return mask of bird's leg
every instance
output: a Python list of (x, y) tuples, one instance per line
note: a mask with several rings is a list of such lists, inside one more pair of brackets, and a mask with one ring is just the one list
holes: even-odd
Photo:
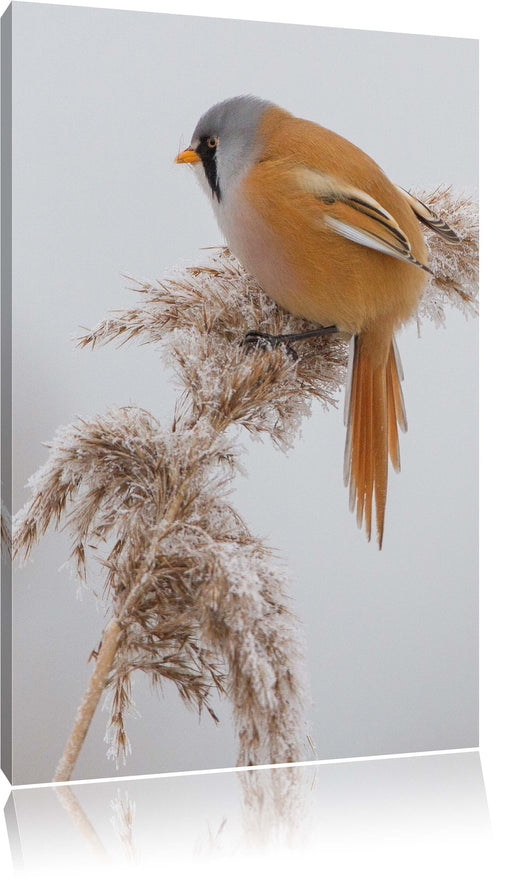
[(340, 329), (335, 325), (328, 326), (324, 326), (317, 329), (313, 329), (305, 332), (296, 333), (279, 335), (274, 336), (278, 342), (292, 342), (318, 336), (322, 336), (327, 334), (338, 333)]
[(274, 335), (256, 330), (248, 331), (244, 337), (243, 344), (249, 348), (276, 349), (279, 344), (283, 343), (288, 354), (295, 360), (298, 358), (296, 351), (289, 345), (292, 342), (333, 333), (337, 333), (338, 329), (336, 325), (333, 325), (298, 333)]

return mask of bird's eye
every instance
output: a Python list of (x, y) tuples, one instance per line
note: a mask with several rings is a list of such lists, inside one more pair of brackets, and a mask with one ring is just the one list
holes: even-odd
[(218, 137), (216, 136), (211, 136), (208, 140), (208, 147), (211, 149), (215, 149), (218, 143)]

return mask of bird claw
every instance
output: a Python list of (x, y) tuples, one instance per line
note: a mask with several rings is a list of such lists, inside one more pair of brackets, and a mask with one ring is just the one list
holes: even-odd
[(248, 352), (254, 349), (261, 349), (267, 351), (276, 350), (280, 345), (284, 350), (295, 362), (299, 357), (296, 351), (278, 335), (274, 335), (267, 333), (253, 330), (246, 333), (241, 345), (245, 347)]

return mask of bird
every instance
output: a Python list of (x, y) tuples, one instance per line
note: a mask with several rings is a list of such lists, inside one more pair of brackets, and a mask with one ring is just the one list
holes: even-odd
[(397, 473), (400, 469), (398, 429), (408, 430), (402, 389), (403, 371), (395, 337), (397, 331), (415, 312), (430, 272), (422, 224), (453, 244), (460, 240), (456, 232), (410, 192), (391, 182), (379, 165), (361, 149), (335, 132), (309, 120), (299, 118), (272, 102), (250, 95), (240, 95), (217, 103), (198, 119), (189, 147), (176, 155), (175, 162), (190, 164), (208, 197), (228, 247), (266, 293), (284, 309), (319, 325), (318, 329), (296, 335), (269, 335), (253, 329), (245, 337), (249, 344), (260, 338), (273, 345), (316, 335), (338, 333), (350, 336), (350, 355), (345, 397), (345, 437), (344, 480), (349, 487), (350, 510), (355, 510), (359, 528), (364, 522), (368, 541), (375, 521), (378, 547), (382, 548), (388, 480), (388, 459)]

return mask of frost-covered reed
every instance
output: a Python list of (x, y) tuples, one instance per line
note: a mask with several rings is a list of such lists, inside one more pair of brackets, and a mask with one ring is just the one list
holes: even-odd
[[(273, 334), (299, 333), (315, 326), (282, 310), (266, 295), (226, 249), (212, 250), (204, 265), (180, 270), (158, 283), (136, 284), (142, 299), (137, 306), (112, 313), (78, 341), (81, 347), (128, 341), (156, 344), (184, 390), (170, 426), (163, 426), (142, 407), (117, 408), (58, 430), (47, 461), (30, 481), (31, 495), (15, 521), (14, 554), (23, 559), (49, 527), (57, 527), (63, 520), (71, 538), (71, 558), (82, 581), (88, 582), (88, 557), (103, 547), (106, 600), (112, 617), (98, 654), (96, 668), (56, 774), (58, 780), (68, 779), (104, 687), (111, 690), (111, 752), (117, 757), (129, 748), (124, 720), (131, 701), (130, 678), (135, 669), (146, 672), (154, 683), (173, 682), (187, 706), (215, 714), (211, 701), (216, 691), (230, 697), (238, 737), (240, 765), (299, 761), (308, 755), (300, 630), (286, 594), (286, 574), (262, 540), (252, 535), (228, 500), (231, 481), (241, 453), (229, 428), (242, 427), (255, 436), (265, 434), (282, 450), (291, 445), (314, 400), (334, 405), (346, 375), (348, 341), (342, 334), (297, 342), (297, 360), (291, 359), (285, 348), (249, 351), (242, 345), (245, 333), (253, 328)], [(415, 193), (453, 226), (463, 241), (451, 247), (432, 234), (426, 234), (435, 276), (428, 284), (416, 318), (442, 322), (447, 304), (471, 314), (476, 313), (478, 263), (477, 216), (474, 202), (440, 187), (434, 194)]]

